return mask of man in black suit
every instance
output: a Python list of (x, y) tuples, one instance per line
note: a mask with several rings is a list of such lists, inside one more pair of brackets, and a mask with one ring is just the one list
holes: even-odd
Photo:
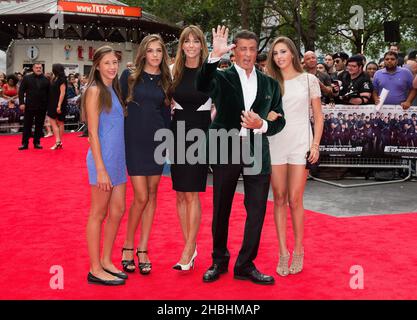
[(35, 130), (33, 142), (35, 149), (41, 149), (40, 140), (43, 135), (43, 127), (46, 114), (48, 99), (49, 87), (50, 85), (48, 79), (44, 76), (41, 63), (35, 63), (32, 68), (33, 73), (25, 76), (22, 81), (19, 90), (19, 100), (20, 108), (24, 113), (24, 125), (22, 139), (22, 145), (17, 149), (24, 150), (28, 149), (29, 139), (31, 135), (33, 121), (35, 118)]
[[(228, 28), (218, 26), (217, 31), (213, 29), (213, 51), (203, 65), (197, 77), (197, 89), (211, 96), (218, 112), (210, 127), (208, 141), (211, 156), (213, 140), (210, 132), (233, 132), (243, 149), (245, 142), (253, 154), (259, 151), (254, 161), (248, 166), (257, 167), (259, 171), (248, 173), (247, 163), (243, 160), (244, 150), (232, 148), (223, 148), (215, 141), (215, 149), (228, 153), (228, 162), (212, 164), (214, 189), (212, 233), (213, 237), (213, 264), (203, 276), (203, 281), (210, 282), (217, 280), (221, 274), (227, 272), (230, 255), (227, 248), (228, 228), (232, 204), (237, 183), (241, 172), (243, 176), (245, 197), (244, 202), (247, 213), (243, 243), (234, 267), (234, 278), (242, 280), (249, 280), (259, 284), (274, 284), (274, 277), (263, 274), (257, 270), (253, 262), (256, 258), (266, 210), (266, 206), (269, 189), (271, 168), (270, 161), (269, 146), (267, 135), (274, 135), (283, 129), (285, 122), (283, 116), (282, 101), (278, 82), (255, 69), (258, 45), (258, 38), (253, 32), (243, 31), (236, 34), (232, 45), (227, 46)], [(237, 63), (230, 68), (223, 71), (217, 71), (217, 63), (224, 54), (228, 53), (233, 48)], [(271, 111), (280, 116), (274, 120), (267, 120)], [(237, 153), (240, 162), (236, 163), (232, 160)]]

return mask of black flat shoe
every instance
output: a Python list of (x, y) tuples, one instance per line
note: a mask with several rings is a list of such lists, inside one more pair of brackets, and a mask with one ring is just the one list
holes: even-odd
[(236, 273), (235, 271), (234, 277), (235, 279), (242, 280), (249, 280), (253, 282), (253, 283), (265, 285), (270, 285), (274, 284), (275, 281), (273, 277), (268, 275), (263, 274), (256, 269), (254, 269), (250, 271), (245, 273)]
[(128, 275), (127, 274), (123, 272), (119, 272), (115, 273), (116, 272), (111, 272), (110, 270), (103, 268), (104, 271), (112, 275), (121, 279), (125, 279), (124, 280), (128, 279)]
[(18, 147), (18, 150), (27, 150), (28, 149), (28, 145), (22, 145)]
[(95, 277), (90, 271), (87, 278), (89, 284), (94, 284), (98, 285), (111, 286), (123, 285), (125, 284), (125, 280), (120, 278), (113, 280), (106, 280)]
[(43, 149), (43, 147), (39, 144), (34, 144), (34, 148), (37, 149)]
[(221, 266), (217, 264), (213, 264), (206, 272), (203, 276), (203, 281), (206, 282), (212, 282), (218, 280), (221, 274), (223, 274), (227, 272), (227, 267)]

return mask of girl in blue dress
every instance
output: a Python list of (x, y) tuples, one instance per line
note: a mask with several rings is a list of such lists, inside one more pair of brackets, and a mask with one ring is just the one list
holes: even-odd
[[(87, 240), (90, 259), (90, 271), (87, 278), (88, 283), (104, 285), (123, 285), (128, 276), (115, 267), (111, 260), (113, 247), (120, 223), (125, 210), (126, 174), (125, 163), (124, 132), (124, 116), (125, 112), (120, 94), (118, 78), (117, 76), (119, 63), (118, 58), (114, 50), (107, 45), (98, 49), (94, 55), (93, 64), (82, 103), (88, 124), (89, 139), (90, 145), (87, 156), (87, 164), (89, 180), (91, 187), (91, 205), (87, 228)], [(104, 228), (103, 252), (100, 258), (100, 242), (102, 225), (107, 216), (107, 221)]]

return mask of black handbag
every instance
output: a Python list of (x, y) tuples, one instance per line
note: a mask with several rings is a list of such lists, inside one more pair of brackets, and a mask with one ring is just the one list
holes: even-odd
[(320, 161), (320, 159), (316, 160), (318, 161), (314, 163), (314, 164), (309, 161), (308, 162), (308, 158), (310, 155), (310, 151), (307, 151), (306, 156), (306, 163), (305, 168), (309, 170), (315, 170), (319, 167)]
[[(308, 159), (310, 155), (310, 150), (308, 150), (306, 154), (306, 163), (305, 168), (308, 170), (314, 170), (318, 169), (320, 162), (320, 156), (316, 163), (311, 163)], [(311, 103), (310, 90), (308, 74), (307, 72), (308, 91), (308, 99), (309, 103), (308, 108), (308, 120), (307, 118), (308, 124), (307, 128), (308, 132), (308, 143), (310, 143), (310, 109)]]

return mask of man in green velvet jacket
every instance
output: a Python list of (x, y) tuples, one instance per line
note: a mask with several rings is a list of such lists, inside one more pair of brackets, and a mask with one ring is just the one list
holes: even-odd
[[(221, 274), (227, 271), (230, 255), (227, 246), (228, 226), (234, 194), (239, 176), (243, 174), (245, 198), (244, 202), (247, 212), (243, 243), (234, 267), (234, 278), (244, 280), (249, 280), (259, 284), (274, 284), (274, 278), (258, 271), (253, 262), (257, 255), (261, 233), (265, 215), (270, 182), (271, 167), (268, 141), (267, 136), (276, 134), (283, 129), (285, 122), (279, 85), (275, 80), (256, 70), (255, 65), (258, 48), (258, 38), (253, 32), (242, 30), (235, 35), (232, 45), (227, 46), (228, 29), (219, 26), (213, 33), (213, 50), (197, 76), (197, 89), (210, 95), (216, 107), (217, 113), (210, 128), (208, 137), (209, 153), (213, 152), (214, 140), (216, 153), (227, 152), (227, 163), (220, 162), (219, 155), (215, 157), (209, 156), (213, 171), (213, 183), (214, 187), (212, 232), (213, 238), (213, 264), (203, 276), (203, 281), (210, 282), (217, 280)], [(217, 64), (221, 57), (233, 48), (237, 64), (224, 71), (217, 71)], [(237, 135), (238, 148), (229, 145), (225, 148), (217, 145), (217, 135), (212, 133), (220, 132), (219, 136), (226, 134), (233, 140)], [(245, 156), (245, 148), (248, 144), (253, 161), (249, 164)], [(266, 120), (271, 110), (280, 116), (274, 121)], [(236, 163), (236, 152), (239, 161)], [(217, 162), (213, 165), (213, 159)]]

